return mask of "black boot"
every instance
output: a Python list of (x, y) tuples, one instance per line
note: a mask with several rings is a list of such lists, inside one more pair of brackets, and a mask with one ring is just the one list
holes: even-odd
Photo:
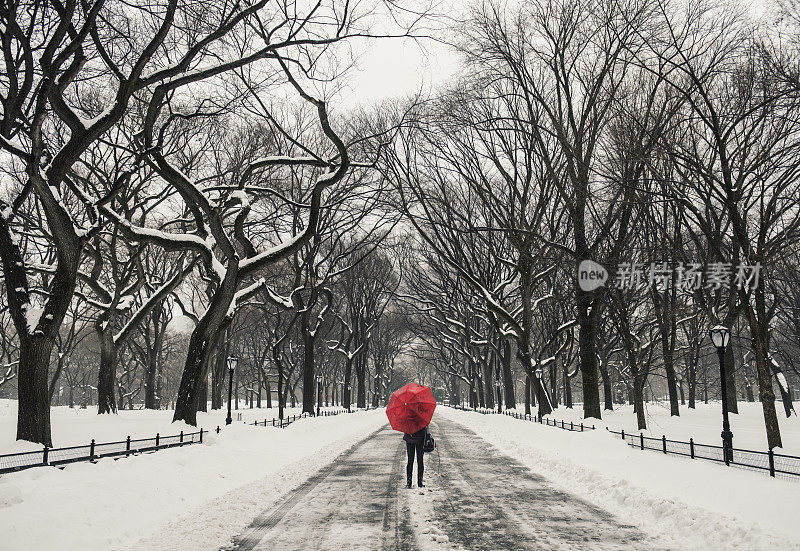
[(409, 478), (407, 481), (406, 489), (407, 488), (409, 489), (412, 488), (412, 480)]
[(424, 488), (425, 486), (422, 481), (421, 479), (419, 480), (418, 481), (418, 487), (420, 488)]

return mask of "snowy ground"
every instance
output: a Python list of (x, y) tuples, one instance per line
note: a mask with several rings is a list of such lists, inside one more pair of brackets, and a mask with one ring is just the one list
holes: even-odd
[(425, 488), (406, 489), (404, 471), (405, 447), (399, 435), (386, 428), (356, 444), (330, 467), (311, 479), (286, 499), (259, 515), (243, 534), (235, 538), (229, 549), (246, 551), (317, 549), (380, 550), (486, 550), (663, 549), (659, 542), (585, 501), (555, 489), (550, 482), (533, 473), (518, 462), (499, 453), (469, 430), (441, 415), (430, 426), (439, 439), (439, 454), (426, 455)]
[[(97, 464), (77, 463), (60, 470), (55, 468), (37, 468), (0, 476), (0, 547), (3, 551), (36, 550), (175, 549), (185, 550), (216, 549), (227, 543), (232, 535), (242, 530), (255, 514), (318, 471), (354, 442), (382, 426), (386, 419), (383, 410), (298, 420), (286, 429), (255, 427), (236, 422), (218, 435), (212, 433), (204, 444), (162, 451), (120, 460), (102, 459)], [(151, 538), (149, 543), (136, 544), (141, 538)]]
[(760, 473), (726, 468), (720, 465), (632, 449), (603, 430), (580, 433), (565, 431), (500, 415), (485, 415), (441, 407), (436, 414), (467, 426), (507, 454), (549, 480), (564, 491), (574, 494), (632, 524), (670, 549), (800, 549), (800, 532), (796, 525), (800, 496), (800, 486), (795, 483), (773, 479)]
[[(680, 417), (671, 417), (668, 403), (651, 402), (645, 405), (647, 428), (644, 432), (645, 436), (660, 437), (665, 434), (669, 439), (687, 441), (691, 436), (696, 442), (721, 446), (720, 437), (722, 418), (720, 402), (698, 403), (695, 410), (680, 406)], [(729, 414), (735, 448), (767, 451), (767, 446), (762, 407), (760, 403), (738, 402), (739, 414)], [(616, 431), (623, 429), (628, 433), (638, 433), (635, 414), (631, 405), (616, 405), (613, 411), (602, 411), (602, 420), (591, 420), (587, 422), (603, 429), (607, 427)], [(800, 418), (795, 415), (787, 419), (780, 404), (776, 404), (778, 411), (778, 419), (784, 447), (782, 453), (800, 456)], [(577, 404), (571, 409), (559, 407), (548, 417), (552, 419), (579, 422), (583, 420), (582, 404)], [(524, 414), (524, 406), (517, 406), (517, 411)]]
[[(233, 549), (322, 549), (383, 549), (463, 551), (477, 549), (800, 549), (800, 532), (795, 525), (800, 499), (800, 484), (709, 463), (632, 449), (604, 430), (574, 433), (498, 415), (487, 415), (438, 407), (431, 427), (439, 452), (426, 456), (426, 489), (404, 489), (404, 446), (398, 434), (387, 430), (384, 410), (300, 420), (283, 430), (235, 423), (197, 445), (128, 458), (70, 465), (66, 469), (36, 468), (0, 477), (0, 550), (98, 550), (156, 549), (165, 551)], [(58, 446), (85, 440), (88, 435), (100, 439), (175, 433), (180, 428), (169, 423), (171, 412), (124, 411), (117, 416), (98, 416), (91, 410), (54, 409), (54, 439)], [(671, 437), (719, 434), (712, 406), (681, 416), (688, 429), (650, 407), (651, 423), (672, 428)], [(0, 444), (13, 439), (14, 408), (0, 402)], [(759, 412), (743, 406), (743, 414), (735, 418), (744, 440), (748, 422), (756, 433)], [(631, 412), (622, 410), (605, 417), (610, 426), (630, 428)], [(199, 423), (210, 429), (224, 423), (225, 411), (202, 414)], [(276, 411), (241, 409), (244, 421), (271, 419)], [(796, 438), (791, 420), (784, 427), (784, 438)], [(553, 417), (564, 419), (568, 410), (558, 410)]]
[[(95, 407), (83, 409), (61, 406), (51, 408), (51, 428), (54, 447), (58, 447), (86, 444), (93, 438), (98, 442), (103, 442), (124, 440), (128, 435), (134, 438), (154, 437), (157, 432), (163, 436), (177, 434), (182, 430), (189, 432), (197, 431), (201, 427), (207, 430), (212, 430), (219, 426), (224, 426), (227, 413), (226, 409), (198, 413), (198, 427), (193, 427), (180, 423), (172, 423), (173, 410), (121, 410), (115, 415), (98, 415)], [(16, 442), (17, 402), (13, 400), (0, 399), (0, 454), (41, 448), (42, 446)], [(278, 408), (248, 408), (242, 403), (239, 410), (232, 411), (232, 419), (237, 420), (240, 413), (243, 422), (251, 423), (257, 420), (261, 422), (278, 417)], [(285, 408), (285, 416), (300, 415), (302, 411), (301, 407)], [(323, 407), (322, 410), (342, 410), (336, 407)]]

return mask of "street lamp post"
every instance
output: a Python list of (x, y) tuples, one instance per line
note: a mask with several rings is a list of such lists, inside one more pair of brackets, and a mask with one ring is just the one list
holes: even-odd
[(322, 378), (321, 374), (316, 376), (317, 388), (317, 407), (316, 416), (320, 416), (321, 396), (321, 388)]
[(730, 332), (728, 328), (722, 325), (717, 325), (710, 329), (709, 333), (712, 341), (717, 350), (720, 364), (721, 398), (722, 402), (723, 424), (723, 429), (721, 434), (723, 445), (723, 452), (724, 460), (726, 465), (733, 461), (733, 435), (730, 428), (727, 406), (727, 389), (725, 371), (725, 350), (728, 344), (730, 336)]
[(501, 392), (501, 385), (500, 381), (496, 379), (495, 384), (497, 400), (498, 413), (502, 413)]
[(346, 386), (347, 392), (347, 408), (349, 414), (351, 411), (351, 384), (348, 383)]
[(230, 425), (232, 422), (231, 410), (232, 388), (232, 381), (235, 369), (238, 363), (238, 359), (236, 355), (232, 355), (227, 358), (227, 364), (229, 371), (229, 381), (228, 404), (228, 408), (227, 412), (226, 425)]
[(541, 424), (542, 416), (542, 407), (541, 386), (541, 382), (543, 373), (541, 368), (537, 368), (535, 372), (536, 377), (537, 381), (536, 388), (537, 410), (537, 414), (538, 420)]

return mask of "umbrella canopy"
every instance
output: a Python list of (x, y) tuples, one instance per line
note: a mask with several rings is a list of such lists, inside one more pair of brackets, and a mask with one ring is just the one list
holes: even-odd
[(429, 424), (436, 406), (436, 402), (430, 388), (414, 383), (409, 383), (392, 394), (386, 409), (386, 413), (392, 428), (397, 431), (410, 434), (420, 430)]

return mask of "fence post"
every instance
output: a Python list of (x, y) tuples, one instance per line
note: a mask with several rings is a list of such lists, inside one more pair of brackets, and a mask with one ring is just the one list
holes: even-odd
[(565, 425), (564, 426), (564, 422), (562, 419), (561, 424), (561, 428), (564, 429)]
[(45, 445), (43, 451), (43, 466), (47, 466), (48, 464), (48, 450), (49, 452), (48, 446)]
[(571, 420), (570, 425), (570, 430), (573, 430), (574, 426), (573, 428), (573, 423)]
[(126, 457), (129, 457), (130, 453), (131, 436), (127, 436), (126, 441)]
[(695, 457), (695, 455), (693, 438), (690, 438), (689, 445), (690, 443), (690, 456), (693, 460)]
[(770, 477), (775, 477), (774, 455), (772, 448), (768, 449), (769, 466)]
[(203, 441), (203, 430), (201, 427), (199, 435), (199, 442), (202, 443)]
[(624, 442), (625, 439), (625, 432), (623, 428), (621, 431), (621, 435)]
[(160, 436), (159, 433), (157, 433), (155, 439), (155, 448), (158, 449), (159, 445)]
[(643, 450), (644, 450), (644, 440), (643, 433), (640, 432), (640, 449)]
[(92, 461), (94, 460), (95, 452), (95, 439), (92, 439), (90, 445), (90, 461)]
[(220, 426), (218, 425), (216, 429), (217, 434), (221, 433), (220, 432)]
[(585, 431), (584, 430), (584, 426), (582, 422), (581, 421), (580, 428), (581, 432)]
[(183, 430), (180, 431), (180, 436), (179, 441), (181, 444), (182, 446), (184, 438)]
[(275, 427), (275, 418), (273, 418), (272, 421), (272, 427)]
[(662, 435), (662, 441), (663, 453), (666, 454), (667, 454), (667, 450), (666, 439), (665, 435)]

